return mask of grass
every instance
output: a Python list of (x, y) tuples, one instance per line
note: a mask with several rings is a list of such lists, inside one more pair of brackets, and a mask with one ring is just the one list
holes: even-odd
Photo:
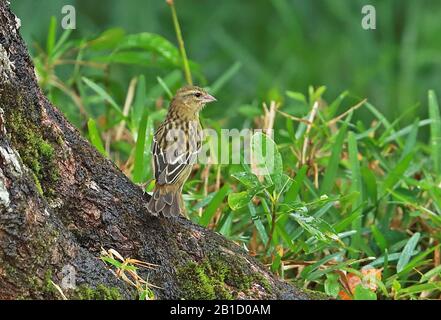
[[(327, 94), (327, 88), (310, 86), (306, 93), (289, 90), (282, 96), (275, 96), (269, 108), (260, 106), (264, 101), (251, 101), (240, 110), (240, 128), (274, 129), (274, 137), (256, 133), (251, 141), (253, 147), (258, 147), (258, 141), (276, 145), (272, 160), (275, 171), (256, 176), (248, 165), (197, 165), (184, 189), (185, 198), (191, 220), (216, 231), (243, 246), (281, 277), (289, 281), (340, 299), (439, 299), (441, 295), (440, 265), (441, 193), (439, 188), (441, 168), (441, 125), (438, 102), (434, 92), (429, 90), (427, 100), (420, 105), (428, 110), (429, 117), (409, 125), (399, 119), (391, 123), (376, 106), (345, 91), (335, 97)], [(179, 49), (158, 34), (126, 34), (122, 30), (111, 29), (96, 37), (76, 41), (63, 34), (57, 40), (52, 19), (46, 48), (34, 57), (41, 85), (49, 97), (100, 151), (114, 161), (136, 183), (146, 183), (151, 177), (150, 160), (150, 145), (154, 129), (165, 115), (171, 92), (191, 80), (190, 69), (198, 79), (203, 79), (198, 63), (179, 58), (184, 46)], [(134, 66), (138, 69), (133, 99), (129, 99), (130, 83), (120, 86), (116, 82), (119, 73)], [(234, 78), (242, 65), (234, 64), (209, 87), (222, 93), (224, 84)], [(228, 114), (220, 122), (202, 118), (204, 126), (219, 131), (228, 119)], [(430, 126), (430, 140), (423, 140), (419, 133), (423, 126)], [(358, 112), (371, 113), (372, 121), (359, 121)], [(284, 1), (273, 1), (283, 15)], [(65, 70), (72, 70), (67, 78), (58, 74)], [(289, 28), (291, 19), (287, 15), (284, 20)]]

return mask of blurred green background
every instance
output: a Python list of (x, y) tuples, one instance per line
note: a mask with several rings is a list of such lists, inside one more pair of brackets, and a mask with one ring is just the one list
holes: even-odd
[[(354, 299), (423, 299), (440, 297), (441, 159), (441, 118), (435, 92), (440, 98), (441, 68), (441, 2), (437, 0), (391, 0), (375, 1), (347, 0), (205, 0), (175, 0), (194, 79), (197, 84), (208, 87), (219, 100), (203, 110), (201, 119), (204, 127), (217, 130), (228, 127), (274, 129), (277, 170), (260, 181), (245, 164), (201, 164), (193, 172), (183, 191), (189, 219), (218, 232), (242, 245), (282, 277), (308, 288), (336, 297), (346, 292)], [(109, 158), (136, 183), (147, 183), (146, 190), (151, 191), (150, 147), (154, 130), (163, 119), (174, 90), (185, 83), (170, 9), (164, 0), (91, 1), (22, 0), (11, 3), (22, 24), (21, 32), (30, 48), (41, 88), (48, 97), (103, 155)], [(366, 280), (372, 266), (378, 274), (379, 289), (346, 290), (341, 270)], [(61, 29), (62, 7), (67, 4), (76, 7), (77, 29), (70, 33)], [(361, 27), (362, 7), (367, 4), (375, 5), (377, 30), (365, 30)], [(42, 181), (42, 193), (50, 198), (51, 186), (39, 171), (35, 171), (36, 178)], [(309, 126), (292, 116), (311, 119)], [(357, 104), (360, 108), (347, 113), (348, 109)], [(270, 100), (281, 102), (279, 110)], [(191, 298), (214, 298), (210, 294)], [(274, 107), (263, 110), (262, 102)], [(255, 134), (269, 144), (271, 139)], [(229, 150), (231, 143), (220, 146)], [(366, 97), (369, 103), (359, 103)]]
[[(439, 0), (393, 0), (383, 1), (339, 0), (265, 0), (253, 1), (221, 0), (175, 0), (189, 58), (200, 64), (208, 82), (196, 79), (202, 85), (210, 84), (235, 63), (240, 63), (241, 68), (218, 94), (219, 103), (216, 109), (207, 108), (207, 115), (216, 119), (223, 118), (228, 109), (233, 120), (240, 104), (280, 97), (283, 99), (285, 90), (306, 92), (308, 85), (324, 85), (328, 88), (325, 98), (330, 100), (344, 90), (349, 90), (354, 97), (367, 98), (391, 120), (405, 113), (404, 121), (408, 122), (417, 116), (427, 118), (426, 93), (431, 87), (441, 96), (439, 85), (441, 81), (441, 23), (441, 4)], [(21, 0), (12, 2), (12, 9), (22, 21), (21, 33), (28, 44), (45, 43), (51, 15), (57, 17), (58, 25), (62, 18), (61, 9), (64, 4), (75, 5), (77, 17), (77, 29), (72, 33), (71, 38), (95, 37), (110, 27), (120, 27), (128, 33), (150, 32), (159, 34), (177, 44), (169, 9), (164, 0), (121, 0), (98, 1)], [(366, 31), (361, 28), (361, 7), (366, 4), (375, 5), (377, 16), (377, 29)], [(156, 72), (149, 70), (144, 71), (123, 66), (118, 78), (126, 85), (132, 76), (144, 73), (148, 84), (150, 80), (156, 84)], [(366, 111), (361, 110), (358, 117), (370, 117)], [(35, 47), (31, 46), (31, 52), (35, 53)]]

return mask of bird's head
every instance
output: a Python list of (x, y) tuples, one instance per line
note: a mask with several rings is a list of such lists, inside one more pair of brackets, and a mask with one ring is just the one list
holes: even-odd
[(177, 109), (178, 113), (180, 111), (184, 112), (197, 113), (208, 103), (216, 101), (216, 99), (212, 96), (205, 90), (199, 87), (195, 86), (186, 86), (179, 89), (176, 93), (172, 101), (172, 107)]

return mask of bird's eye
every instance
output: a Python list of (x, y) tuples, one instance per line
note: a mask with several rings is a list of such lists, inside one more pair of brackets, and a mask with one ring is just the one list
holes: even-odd
[(195, 97), (199, 98), (203, 95), (202, 94), (198, 92), (194, 94), (195, 96)]

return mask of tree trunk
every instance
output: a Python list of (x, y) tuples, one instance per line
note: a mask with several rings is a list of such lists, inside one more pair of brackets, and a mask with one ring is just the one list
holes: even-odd
[[(19, 32), (19, 24), (6, 1), (0, 0), (0, 237), (0, 299), (61, 299), (62, 295), (56, 286), (60, 287), (67, 298), (105, 299), (112, 298), (134, 299), (138, 296), (135, 288), (116, 276), (100, 258), (101, 248), (114, 249), (124, 256), (155, 264), (155, 269), (139, 269), (138, 274), (159, 288), (152, 288), (157, 299), (225, 298), (280, 299), (309, 299), (309, 295), (272, 275), (264, 266), (237, 245), (218, 234), (194, 224), (184, 218), (170, 219), (152, 217), (146, 211), (145, 206), (149, 196), (133, 183), (110, 161), (97, 152), (47, 99), (38, 87), (32, 62)], [(75, 282), (71, 289), (63, 283), (67, 276)]]

